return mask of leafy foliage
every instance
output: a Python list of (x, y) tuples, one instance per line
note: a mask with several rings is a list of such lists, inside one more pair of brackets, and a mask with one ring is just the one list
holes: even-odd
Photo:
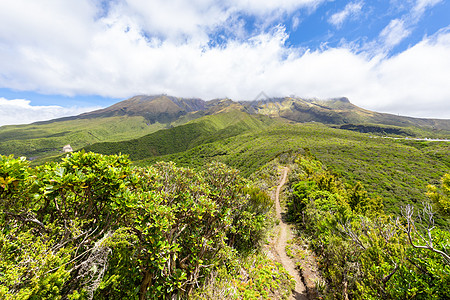
[[(298, 157), (290, 183), (292, 190), (288, 204), (289, 217), (311, 238), (311, 244), (319, 259), (320, 266), (327, 283), (327, 298), (334, 299), (445, 299), (449, 297), (450, 277), (450, 262), (445, 259), (445, 248), (450, 236), (449, 232), (438, 228), (428, 227), (421, 231), (419, 220), (412, 225), (411, 214), (398, 218), (383, 213), (381, 200), (370, 198), (361, 184), (353, 186), (344, 183), (317, 161), (311, 158)], [(423, 238), (425, 233), (429, 234), (430, 240)]]
[(231, 252), (247, 253), (258, 244), (267, 223), (266, 215), (272, 206), (270, 199), (254, 187), (235, 170), (219, 163), (208, 164), (202, 172), (177, 167), (172, 163), (159, 163), (149, 168), (133, 168), (126, 156), (104, 156), (99, 154), (79, 152), (68, 156), (59, 163), (50, 163), (31, 169), (23, 158), (0, 157), (0, 224), (0, 297), (7, 299), (104, 299), (108, 298), (149, 299), (169, 298), (173, 295), (186, 296), (213, 270), (228, 260)]
[(427, 195), (433, 202), (438, 208), (441, 211), (448, 216), (450, 215), (450, 174), (445, 174), (442, 178), (440, 188), (433, 185), (429, 185)]
[(242, 259), (231, 260), (227, 265), (220, 266), (212, 275), (205, 286), (201, 289), (196, 291), (191, 295), (190, 299), (209, 299), (213, 300), (244, 299), (289, 299), (290, 295), (295, 283), (287, 272), (280, 264), (269, 259), (260, 254), (254, 254)]

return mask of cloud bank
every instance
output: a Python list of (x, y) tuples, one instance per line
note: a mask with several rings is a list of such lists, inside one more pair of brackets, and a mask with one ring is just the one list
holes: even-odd
[[(440, 2), (436, 0), (418, 0), (409, 14), (386, 25), (370, 49), (348, 45), (317, 50), (287, 44), (289, 33), (285, 27), (275, 22), (281, 17), (293, 18), (310, 13), (324, 2), (319, 0), (248, 1), (162, 0), (73, 1), (44, 0), (40, 1), (5, 0), (0, 3), (0, 28), (9, 28), (0, 32), (0, 87), (72, 96), (92, 94), (123, 99), (138, 94), (154, 94), (165, 93), (177, 96), (210, 98), (227, 97), (237, 100), (251, 100), (262, 91), (271, 96), (282, 96), (294, 94), (304, 97), (328, 98), (346, 96), (354, 103), (365, 108), (420, 117), (450, 118), (448, 78), (450, 78), (450, 29), (446, 28), (430, 36), (424, 36), (422, 41), (393, 56), (386, 52), (400, 43), (414, 29), (410, 16), (420, 17), (425, 10)], [(352, 2), (336, 15), (332, 15), (329, 21), (336, 26), (342, 25), (346, 19), (359, 14), (365, 6), (360, 2)], [(255, 29), (250, 31), (245, 26), (242, 16), (255, 18)], [(27, 112), (34, 109), (27, 103), (14, 102), (15, 107), (25, 107)], [(62, 108), (52, 107), (45, 111), (54, 111)]]
[(4, 98), (0, 98), (0, 126), (6, 125), (25, 124), (40, 121), (81, 114), (82, 113), (100, 108), (101, 107), (80, 108), (74, 107), (70, 108), (66, 108), (59, 106), (31, 106), (29, 100), (21, 99), (17, 99), (9, 100)]

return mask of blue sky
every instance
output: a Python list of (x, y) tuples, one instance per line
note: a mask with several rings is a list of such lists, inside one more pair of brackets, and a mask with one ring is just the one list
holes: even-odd
[(199, 97), (206, 100), (227, 97), (237, 100), (251, 100), (263, 91), (270, 96), (296, 95), (300, 97), (322, 99), (345, 96), (353, 103), (367, 109), (417, 117), (450, 118), (450, 2), (442, 0), (331, 1), (321, 0), (215, 0), (115, 0), (111, 1), (89, 0), (1, 0), (0, 5), (0, 125), (24, 123), (70, 115), (107, 106), (137, 94), (168, 94), (181, 97)]

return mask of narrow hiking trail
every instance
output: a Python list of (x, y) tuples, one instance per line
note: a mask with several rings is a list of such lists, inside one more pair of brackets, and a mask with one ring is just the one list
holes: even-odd
[(285, 250), (287, 243), (287, 241), (291, 239), (291, 230), (289, 226), (283, 219), (281, 214), (280, 197), (280, 192), (286, 182), (287, 176), (289, 170), (286, 166), (283, 170), (282, 178), (276, 190), (275, 198), (276, 210), (276, 214), (279, 221), (278, 230), (278, 235), (276, 238), (274, 246), (276, 254), (284, 268), (285, 268), (294, 279), (296, 283), (291, 299), (300, 300), (304, 300), (308, 299), (306, 289), (302, 281), (299, 273), (292, 259), (288, 257)]

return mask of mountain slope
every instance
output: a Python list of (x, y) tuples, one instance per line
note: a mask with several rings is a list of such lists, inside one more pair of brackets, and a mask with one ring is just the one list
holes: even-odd
[[(64, 145), (70, 144), (75, 151), (93, 143), (108, 141), (112, 142), (121, 141), (137, 138), (162, 129), (183, 124), (194, 119), (216, 111), (209, 112), (210, 107), (220, 107), (220, 101), (216, 101), (211, 104), (199, 99), (184, 99), (161, 95), (157, 96), (137, 96), (113, 105), (107, 108), (85, 113), (78, 116), (68, 117), (26, 125), (0, 126), (0, 154), (6, 155), (25, 156), (33, 160), (58, 155)], [(198, 114), (192, 112), (202, 112)]]
[(49, 123), (77, 119), (90, 119), (117, 116), (143, 116), (148, 124), (158, 123), (165, 124), (176, 123), (182, 120), (188, 121), (203, 116), (231, 110), (241, 110), (251, 114), (260, 114), (272, 117), (279, 117), (298, 122), (318, 122), (326, 124), (374, 124), (391, 125), (405, 127), (416, 126), (431, 130), (441, 130), (450, 131), (450, 120), (417, 118), (407, 117), (384, 113), (373, 112), (359, 107), (353, 104), (346, 97), (325, 100), (313, 99), (306, 99), (295, 97), (271, 98), (265, 100), (247, 101), (236, 102), (229, 99), (219, 99), (207, 101), (196, 98), (180, 98), (164, 95), (157, 95), (151, 96), (139, 95), (115, 104), (106, 108), (82, 114), (78, 116), (59, 119), (40, 123)]
[[(207, 101), (194, 98), (190, 99), (178, 98), (165, 95), (149, 96), (140, 95), (117, 103), (107, 108), (71, 117), (36, 123), (30, 125), (4, 126), (0, 127), (0, 154), (9, 155), (24, 156), (34, 159), (43, 159), (59, 154), (64, 145), (69, 144), (76, 150), (100, 142), (113, 142), (124, 141), (138, 138), (162, 129), (179, 126), (196, 119), (211, 115), (219, 115), (226, 112), (237, 111), (246, 112), (256, 117), (260, 115), (302, 123), (307, 122), (318, 122), (328, 124), (345, 125), (342, 129), (358, 130), (366, 132), (397, 133), (410, 136), (435, 137), (450, 138), (450, 120), (419, 119), (372, 112), (358, 107), (352, 104), (345, 98), (325, 100), (293, 98), (289, 97), (268, 99), (263, 101), (236, 102), (229, 99), (218, 99)], [(407, 127), (407, 129), (387, 128), (385, 125)], [(346, 126), (350, 124), (370, 124), (370, 126)], [(375, 128), (371, 124), (382, 124), (382, 128)], [(411, 126), (420, 128), (411, 130)]]
[(110, 142), (98, 143), (85, 147), (84, 150), (105, 154), (113, 154), (117, 153), (128, 154), (132, 160), (137, 160), (155, 156), (159, 156), (174, 153), (182, 152), (202, 144), (205, 144), (220, 140), (246, 132), (268, 127), (276, 121), (263, 116), (253, 116), (241, 111), (235, 110), (214, 115), (206, 116), (192, 121), (186, 124), (156, 132), (139, 138), (121, 142)]
[[(335, 172), (343, 176), (351, 183), (362, 182), (367, 190), (375, 197), (383, 197), (386, 210), (398, 213), (401, 204), (413, 203), (420, 205), (422, 201), (426, 201), (425, 193), (427, 184), (439, 184), (439, 179), (450, 169), (450, 142), (425, 142), (409, 140), (400, 140), (373, 138), (361, 133), (331, 128), (320, 123), (296, 124), (283, 124), (278, 122), (256, 131), (247, 131), (238, 135), (208, 143), (203, 143), (185, 151), (161, 156), (150, 156), (146, 159), (137, 162), (138, 165), (148, 165), (160, 160), (167, 161), (173, 161), (182, 166), (195, 166), (200, 168), (205, 164), (212, 161), (219, 161), (241, 170), (244, 175), (250, 175), (275, 158), (291, 157), (295, 152), (310, 153), (329, 167)], [(448, 222), (440, 220), (441, 224)]]
[(30, 159), (43, 158), (59, 154), (64, 145), (70, 144), (74, 150), (80, 149), (84, 146), (101, 141), (120, 141), (127, 140), (134, 137), (139, 137), (166, 127), (164, 124), (157, 123), (153, 124), (147, 124), (145, 119), (140, 116), (129, 117), (127, 116), (117, 116), (113, 117), (88, 119), (78, 119), (68, 120), (43, 124), (4, 126), (0, 128), (0, 154), (6, 155), (13, 154), (16, 156), (25, 156)]
[(297, 122), (318, 122), (326, 124), (365, 124), (369, 123), (374, 124), (392, 125), (405, 127), (416, 126), (434, 130), (443, 130), (450, 131), (450, 120), (416, 118), (400, 116), (390, 114), (373, 112), (359, 107), (353, 104), (346, 98), (339, 98), (327, 100), (307, 99), (287, 97), (283, 98), (275, 98), (262, 101), (242, 102), (241, 103), (249, 113), (262, 114), (274, 117), (280, 117)]
[(198, 99), (189, 99), (179, 98), (163, 95), (149, 96), (139, 95), (126, 100), (122, 101), (104, 109), (91, 112), (80, 115), (79, 118), (92, 118), (127, 115), (130, 116), (143, 116), (149, 123), (153, 123), (157, 122), (162, 123), (169, 123), (190, 112), (202, 110), (206, 110), (206, 105), (205, 101)]

